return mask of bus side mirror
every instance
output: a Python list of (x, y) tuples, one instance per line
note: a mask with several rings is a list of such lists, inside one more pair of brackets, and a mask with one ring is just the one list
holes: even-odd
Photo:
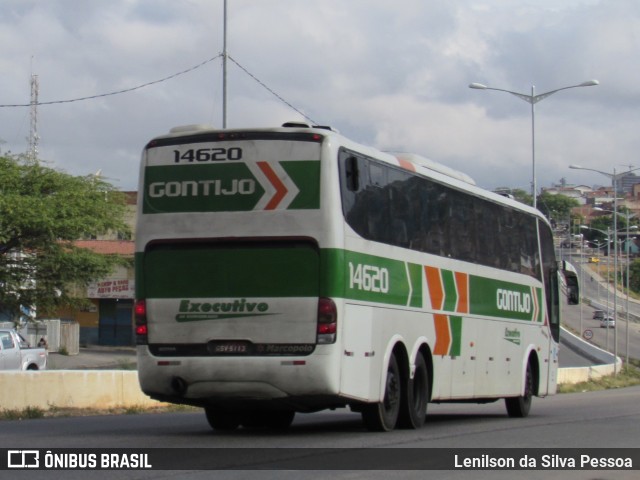
[(561, 270), (563, 274), (565, 279), (566, 289), (568, 304), (575, 305), (579, 304), (580, 300), (580, 294), (578, 278), (576, 269), (569, 262), (563, 261)]

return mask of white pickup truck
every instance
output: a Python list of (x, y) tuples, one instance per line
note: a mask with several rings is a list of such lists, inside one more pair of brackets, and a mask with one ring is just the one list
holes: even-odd
[(26, 340), (13, 329), (0, 329), (0, 370), (37, 370), (46, 369), (47, 359), (47, 351), (43, 348), (34, 348), (30, 347)]

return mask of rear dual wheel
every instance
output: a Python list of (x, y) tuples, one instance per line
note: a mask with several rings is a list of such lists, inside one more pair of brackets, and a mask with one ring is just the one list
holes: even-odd
[(241, 425), (246, 428), (265, 428), (273, 430), (286, 430), (291, 424), (295, 415), (295, 411), (285, 410), (281, 411), (258, 410), (244, 413), (241, 421)]
[(362, 417), (366, 428), (371, 431), (391, 431), (397, 426), (401, 428), (420, 428), (425, 422), (429, 390), (428, 371), (423, 356), (418, 355), (413, 379), (403, 379), (400, 370), (396, 356), (392, 354), (388, 364), (384, 398), (382, 402), (364, 405), (362, 412)]
[(231, 431), (236, 429), (240, 426), (247, 428), (265, 428), (273, 430), (286, 430), (291, 424), (295, 415), (295, 411), (291, 410), (280, 410), (276, 411), (264, 410), (254, 410), (238, 411), (230, 410), (218, 407), (205, 407), (205, 412), (208, 423), (214, 430), (227, 431)]
[(207, 420), (209, 424), (214, 430), (227, 431), (233, 431), (239, 427), (242, 419), (240, 413), (224, 409), (209, 406), (204, 409)]
[(429, 396), (429, 376), (426, 364), (422, 355), (418, 355), (416, 359), (415, 369), (413, 379), (407, 379), (406, 394), (401, 404), (401, 408), (398, 426), (401, 428), (412, 429), (420, 428), (424, 425), (426, 418), (427, 405)]
[(400, 372), (396, 358), (394, 354), (392, 354), (388, 365), (386, 379), (384, 397), (382, 402), (365, 405), (362, 411), (362, 417), (366, 428), (371, 431), (389, 431), (394, 429), (399, 418), (402, 386)]

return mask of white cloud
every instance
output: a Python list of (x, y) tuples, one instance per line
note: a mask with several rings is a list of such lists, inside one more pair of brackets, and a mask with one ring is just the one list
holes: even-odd
[[(640, 52), (640, 3), (634, 0), (530, 0), (515, 2), (508, 0), (401, 0), (325, 0), (313, 3), (293, 0), (235, 0), (229, 3), (229, 52), (236, 61), (274, 91), (317, 122), (332, 125), (354, 140), (384, 148), (412, 150), (468, 173), (486, 188), (507, 185), (527, 188), (531, 180), (530, 105), (508, 94), (467, 89), (470, 81), (527, 93), (535, 84), (537, 93), (598, 78), (601, 86), (563, 91), (536, 106), (538, 185), (543, 186), (564, 177), (585, 183), (605, 183), (596, 175), (567, 170), (570, 163), (580, 163), (595, 169), (636, 162), (640, 71), (636, 65)], [(0, 93), (0, 104), (28, 103), (30, 73), (40, 76), (40, 101), (60, 100), (110, 92), (156, 80), (202, 62), (222, 51), (222, 0), (112, 0), (108, 2), (5, 0), (0, 5), (0, 42), (6, 46), (0, 58), (3, 87)], [(40, 154), (58, 167), (75, 174), (92, 173), (100, 168), (122, 188), (136, 189), (137, 159), (145, 142), (175, 125), (197, 123), (221, 124), (222, 86), (221, 60), (216, 60), (186, 75), (130, 93), (70, 104), (44, 105), (39, 108)], [(269, 126), (300, 117), (230, 61), (229, 66), (229, 127)], [(3, 150), (24, 151), (29, 130), (29, 108), (0, 108), (0, 137)]]

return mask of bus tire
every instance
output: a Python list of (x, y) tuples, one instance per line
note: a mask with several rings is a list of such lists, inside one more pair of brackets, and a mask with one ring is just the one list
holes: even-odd
[(402, 400), (399, 420), (398, 424), (400, 428), (413, 429), (421, 428), (424, 424), (426, 419), (427, 405), (429, 397), (429, 376), (425, 360), (422, 354), (418, 354), (416, 358), (414, 377), (411, 379), (407, 378), (404, 394)]
[(295, 416), (295, 411), (291, 410), (279, 410), (275, 411), (267, 410), (257, 410), (255, 411), (245, 412), (240, 417), (240, 424), (245, 428), (264, 428), (272, 430), (286, 430), (291, 424)]
[(505, 398), (505, 403), (507, 411), (509, 417), (516, 418), (522, 418), (527, 417), (530, 411), (534, 389), (534, 377), (530, 361), (527, 366), (525, 377), (525, 389), (523, 395), (516, 397), (511, 397)]
[(209, 406), (205, 408), (205, 415), (210, 426), (215, 430), (228, 431), (232, 431), (238, 428), (241, 422), (241, 416), (236, 412), (210, 406)]
[(277, 411), (271, 412), (266, 419), (265, 424), (266, 428), (273, 430), (285, 430), (289, 428), (293, 421), (295, 416), (295, 411), (291, 410), (291, 411), (286, 410), (284, 411)]
[(402, 383), (399, 369), (395, 354), (391, 354), (387, 370), (384, 398), (382, 402), (364, 405), (362, 412), (362, 416), (363, 422), (366, 428), (371, 431), (390, 431), (394, 429), (398, 421), (399, 414), (402, 395)]

